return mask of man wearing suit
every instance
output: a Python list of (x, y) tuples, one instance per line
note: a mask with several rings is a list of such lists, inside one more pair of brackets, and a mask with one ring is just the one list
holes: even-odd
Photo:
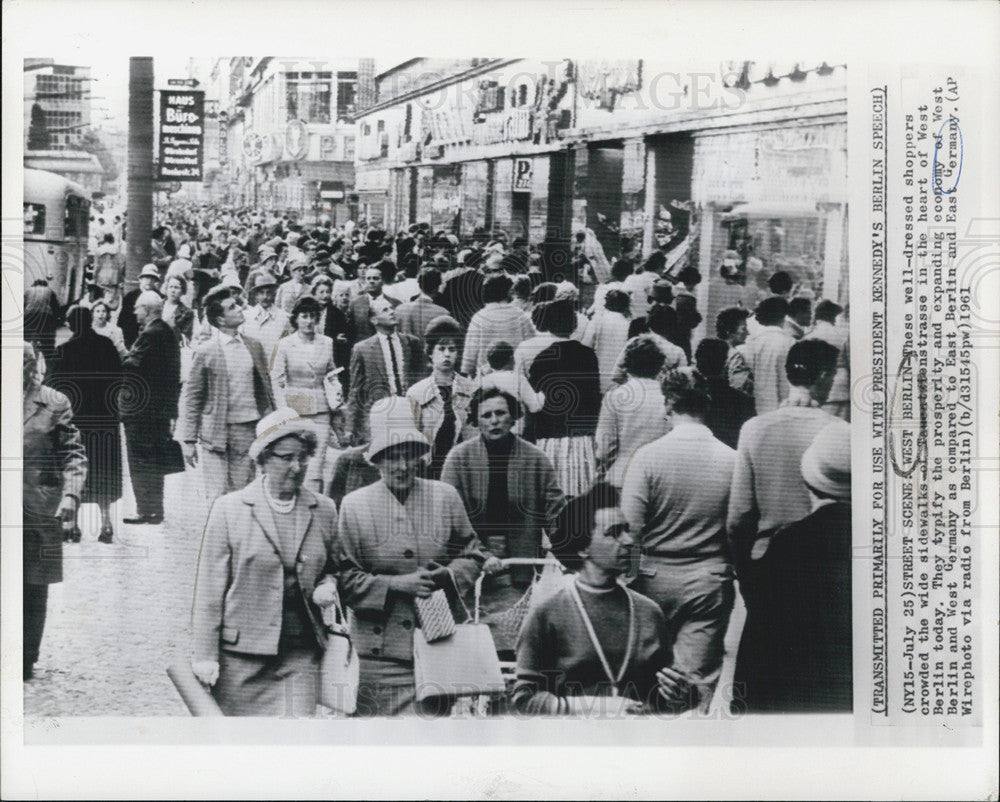
[(141, 329), (141, 325), (137, 319), (134, 308), (141, 293), (152, 291), (159, 291), (161, 278), (160, 273), (155, 264), (150, 263), (143, 267), (138, 277), (139, 287), (124, 295), (117, 319), (117, 325), (121, 330), (126, 347), (131, 348)]
[(348, 403), (346, 428), (354, 443), (359, 444), (369, 441), (368, 417), (372, 406), (377, 400), (389, 396), (403, 396), (409, 387), (419, 381), (423, 374), (425, 357), (417, 339), (411, 335), (397, 333), (396, 310), (388, 298), (381, 297), (372, 300), (370, 307), (371, 324), (376, 334), (356, 344), (352, 353), (350, 372), (350, 392)]
[(440, 288), (441, 280), (440, 272), (432, 268), (421, 269), (417, 279), (421, 294), (415, 299), (401, 305), (397, 310), (400, 332), (417, 337), (422, 347), (424, 346), (424, 334), (429, 323), (437, 317), (449, 314), (448, 310), (435, 303), (433, 299)]
[(130, 351), (123, 360), (126, 382), (132, 385), (131, 392), (123, 393), (120, 408), (125, 433), (130, 475), (136, 501), (136, 516), (122, 519), (127, 524), (161, 524), (164, 517), (164, 476), (160, 464), (165, 443), (171, 439), (170, 423), (178, 417), (178, 400), (181, 386), (179, 342), (171, 327), (162, 320), (163, 298), (155, 291), (146, 291), (139, 295), (134, 308), (141, 330)]
[(254, 477), (254, 468), (249, 456), (257, 421), (275, 408), (267, 361), (259, 342), (240, 333), (238, 329), (245, 319), (238, 293), (225, 286), (209, 292), (205, 300), (206, 317), (214, 328), (210, 337), (196, 346), (189, 377), (185, 384), (183, 408), (183, 448), (186, 462), (193, 467), (199, 459), (196, 443), (201, 443), (200, 456), (203, 464), (205, 489), (210, 503), (223, 494), (245, 487)]
[(355, 331), (356, 343), (375, 334), (375, 329), (372, 322), (370, 308), (373, 301), (379, 298), (387, 298), (395, 307), (400, 303), (394, 299), (390, 299), (382, 293), (383, 281), (382, 269), (375, 264), (364, 268), (361, 275), (362, 293), (351, 302), (350, 312)]

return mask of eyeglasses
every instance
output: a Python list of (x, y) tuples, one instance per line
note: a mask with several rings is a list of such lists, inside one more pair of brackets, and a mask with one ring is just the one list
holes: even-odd
[(300, 464), (304, 464), (308, 462), (309, 457), (307, 453), (292, 453), (284, 454), (272, 452), (272, 457), (281, 461), (284, 465), (289, 466), (296, 462)]

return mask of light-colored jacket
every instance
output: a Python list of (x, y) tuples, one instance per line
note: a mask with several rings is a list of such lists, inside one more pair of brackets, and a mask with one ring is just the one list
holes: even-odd
[[(186, 442), (199, 442), (212, 451), (225, 451), (227, 446), (228, 372), (219, 336), (212, 336), (195, 346), (191, 369), (184, 386), (181, 414), (181, 431), (177, 439)], [(240, 334), (250, 353), (254, 367), (254, 391), (257, 408), (261, 417), (274, 410), (275, 406), (267, 363), (260, 345), (257, 341)]]
[(757, 414), (761, 415), (776, 409), (788, 395), (789, 385), (785, 368), (785, 361), (789, 350), (794, 342), (791, 336), (783, 330), (781, 326), (765, 326), (760, 328), (757, 334), (751, 336), (742, 347), (744, 356), (752, 372), (754, 379), (754, 397)]
[(449, 567), (460, 592), (468, 593), (480, 571), (485, 557), (460, 500), (454, 488), (441, 482), (417, 479), (404, 505), (399, 502), (382, 480), (348, 494), (343, 501), (339, 518), (336, 560), (339, 567), (338, 585), (342, 602), (348, 607), (353, 642), (361, 657), (382, 657), (405, 661), (413, 660), (413, 630), (418, 623), (413, 598), (389, 592), (390, 577), (415, 571), (433, 561)]
[(657, 439), (667, 433), (669, 427), (665, 417), (664, 399), (659, 382), (655, 379), (629, 377), (624, 385), (613, 387), (604, 397), (595, 437), (595, 453), (599, 466), (606, 468), (606, 481), (621, 488), (627, 466), (638, 448)]
[[(406, 394), (413, 404), (416, 426), (432, 445), (444, 418), (444, 403), (437, 385), (432, 375), (412, 386)], [(456, 373), (452, 386), (452, 403), (457, 423), (454, 444), (473, 437), (478, 431), (475, 422), (469, 420), (469, 405), (476, 386), (475, 382)]]
[(521, 309), (508, 302), (497, 302), (488, 304), (473, 316), (468, 327), (462, 361), (462, 373), (471, 376), (485, 363), (488, 351), (495, 342), (505, 341), (516, 349), (521, 342), (535, 334), (534, 328), (528, 315)]
[(313, 343), (306, 343), (297, 332), (279, 340), (270, 376), (278, 405), (291, 407), (305, 415), (324, 413), (329, 410), (324, 391), (324, 378), (334, 367), (332, 338), (316, 333)]
[[(213, 506), (204, 532), (197, 570), (192, 616), (192, 641), (193, 661), (217, 661), (221, 647), (239, 652), (263, 655), (276, 655), (281, 631), (284, 590), (284, 569), (280, 556), (280, 540), (274, 516), (264, 494), (262, 478), (244, 488), (220, 497)], [(332, 555), (337, 527), (337, 511), (333, 501), (301, 488), (292, 513), (295, 517), (295, 571), (319, 644), (326, 642), (320, 616), (310, 599), (319, 579), (333, 572)]]

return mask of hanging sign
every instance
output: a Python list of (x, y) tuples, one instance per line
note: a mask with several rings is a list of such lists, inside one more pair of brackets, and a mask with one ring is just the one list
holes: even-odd
[(514, 160), (513, 181), (513, 191), (518, 192), (530, 192), (532, 180), (532, 160), (529, 158), (519, 158)]
[(201, 181), (204, 156), (204, 91), (160, 91), (158, 180), (177, 181)]

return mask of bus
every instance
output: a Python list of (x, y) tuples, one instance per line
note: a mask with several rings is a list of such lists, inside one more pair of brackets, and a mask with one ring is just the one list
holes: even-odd
[(24, 286), (29, 288), (37, 279), (44, 279), (55, 292), (63, 306), (82, 296), (83, 292), (88, 251), (88, 228), (90, 216), (90, 195), (82, 186), (57, 174), (41, 170), (24, 169), (24, 218), (23, 248), (24, 258)]

